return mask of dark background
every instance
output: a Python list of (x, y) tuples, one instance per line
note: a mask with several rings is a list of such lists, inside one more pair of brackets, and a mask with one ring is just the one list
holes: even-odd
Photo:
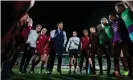
[[(112, 1), (97, 1), (93, 2), (89, 1), (73, 1), (75, 2), (69, 1), (50, 1), (49, 2), (43, 1), (36, 1), (33, 7), (33, 8), (30, 9), (28, 13), (33, 20), (34, 26), (37, 24), (41, 24), (44, 27), (48, 29), (48, 33), (52, 30), (57, 28), (57, 23), (61, 21), (64, 23), (64, 29), (66, 32), (68, 37), (70, 37), (72, 35), (72, 31), (75, 30), (78, 32), (78, 36), (81, 37), (82, 35), (82, 30), (85, 29), (89, 29), (89, 27), (96, 27), (99, 23), (100, 25), (100, 19), (103, 17), (107, 17), (108, 19), (108, 15), (114, 10), (114, 4), (118, 2)], [(2, 5), (2, 20), (2, 36), (6, 30), (5, 26), (9, 26), (8, 25), (9, 20), (13, 20), (8, 18), (10, 17), (5, 16), (7, 15), (11, 15), (10, 13), (12, 9), (9, 6), (9, 2), (6, 1), (1, 3)]]

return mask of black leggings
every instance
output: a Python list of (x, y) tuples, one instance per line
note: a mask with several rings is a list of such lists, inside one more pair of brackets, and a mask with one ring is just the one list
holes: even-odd
[(82, 69), (84, 58), (86, 59), (86, 73), (88, 71), (88, 67), (89, 61), (88, 63), (89, 53), (88, 55), (87, 51), (83, 50), (85, 51), (82, 51), (80, 57), (81, 57), (80, 64), (80, 72)]
[[(32, 71), (34, 71), (34, 67), (41, 61), (41, 55), (39, 53), (36, 53), (33, 59), (32, 59), (32, 66), (31, 69)], [(38, 59), (36, 60), (36, 58)], [(37, 57), (38, 57), (38, 58)]]
[(25, 74), (26, 72), (26, 70), (30, 61), (31, 57), (35, 54), (35, 48), (31, 47), (27, 48), (27, 49), (24, 54), (22, 58), (20, 63), (20, 67), (19, 71), (22, 72), (22, 70)]
[(110, 73), (111, 67), (111, 63), (110, 54), (109, 50), (110, 52), (109, 48), (109, 44), (104, 44), (106, 45), (100, 45), (99, 50), (98, 56), (98, 60), (100, 68), (100, 73), (103, 73), (102, 64), (102, 54), (105, 54), (107, 61), (107, 73)]
[(93, 66), (91, 72), (91, 73), (96, 74), (96, 73), (95, 70), (96, 72), (95, 67), (95, 55), (97, 54), (98, 50), (99, 49), (93, 49), (92, 48), (91, 53), (92, 64)]
[(54, 62), (56, 55), (57, 52), (58, 61), (57, 70), (59, 72), (61, 72), (61, 68), (62, 58), (63, 51), (63, 47), (60, 47), (60, 48), (56, 50), (55, 48), (52, 48), (51, 53), (49, 57), (49, 61), (50, 61), (49, 65), (49, 69), (48, 69), (51, 73), (52, 71), (54, 66)]

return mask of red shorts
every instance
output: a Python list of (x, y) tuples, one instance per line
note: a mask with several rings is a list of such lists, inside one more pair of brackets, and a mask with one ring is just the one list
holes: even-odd
[(49, 55), (50, 51), (50, 48), (45, 49), (46, 52), (43, 53)]
[(37, 47), (36, 50), (37, 53), (41, 55), (45, 54), (44, 53), (44, 48), (40, 47)]

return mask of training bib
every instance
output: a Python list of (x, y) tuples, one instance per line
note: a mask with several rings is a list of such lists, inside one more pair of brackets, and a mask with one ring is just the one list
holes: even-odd
[(132, 25), (133, 24), (133, 20), (130, 15), (129, 10), (127, 7), (122, 13), (121, 16), (125, 23), (127, 29), (130, 25)]

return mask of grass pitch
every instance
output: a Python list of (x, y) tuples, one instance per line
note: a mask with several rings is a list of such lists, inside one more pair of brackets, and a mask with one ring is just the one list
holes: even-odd
[[(34, 74), (26, 73), (28, 74), (19, 74), (19, 73), (18, 69), (13, 69), (13, 72), (16, 74), (14, 74), (9, 78), (7, 79), (10, 80), (133, 80), (133, 79), (132, 79), (128, 77), (121, 77), (117, 78), (113, 77), (107, 77), (106, 72), (103, 73), (105, 74), (101, 76), (97, 75), (87, 75), (83, 73), (84, 74), (77, 74), (79, 73), (75, 74), (70, 74), (70, 75), (66, 73), (68, 73), (68, 69), (63, 69), (62, 71), (62, 75), (58, 75), (56, 69), (53, 70), (52, 75), (49, 75), (45, 73), (45, 69), (42, 73), (38, 73), (39, 71), (38, 67), (37, 69), (36, 67), (35, 72)], [(113, 70), (112, 71), (113, 73)]]

